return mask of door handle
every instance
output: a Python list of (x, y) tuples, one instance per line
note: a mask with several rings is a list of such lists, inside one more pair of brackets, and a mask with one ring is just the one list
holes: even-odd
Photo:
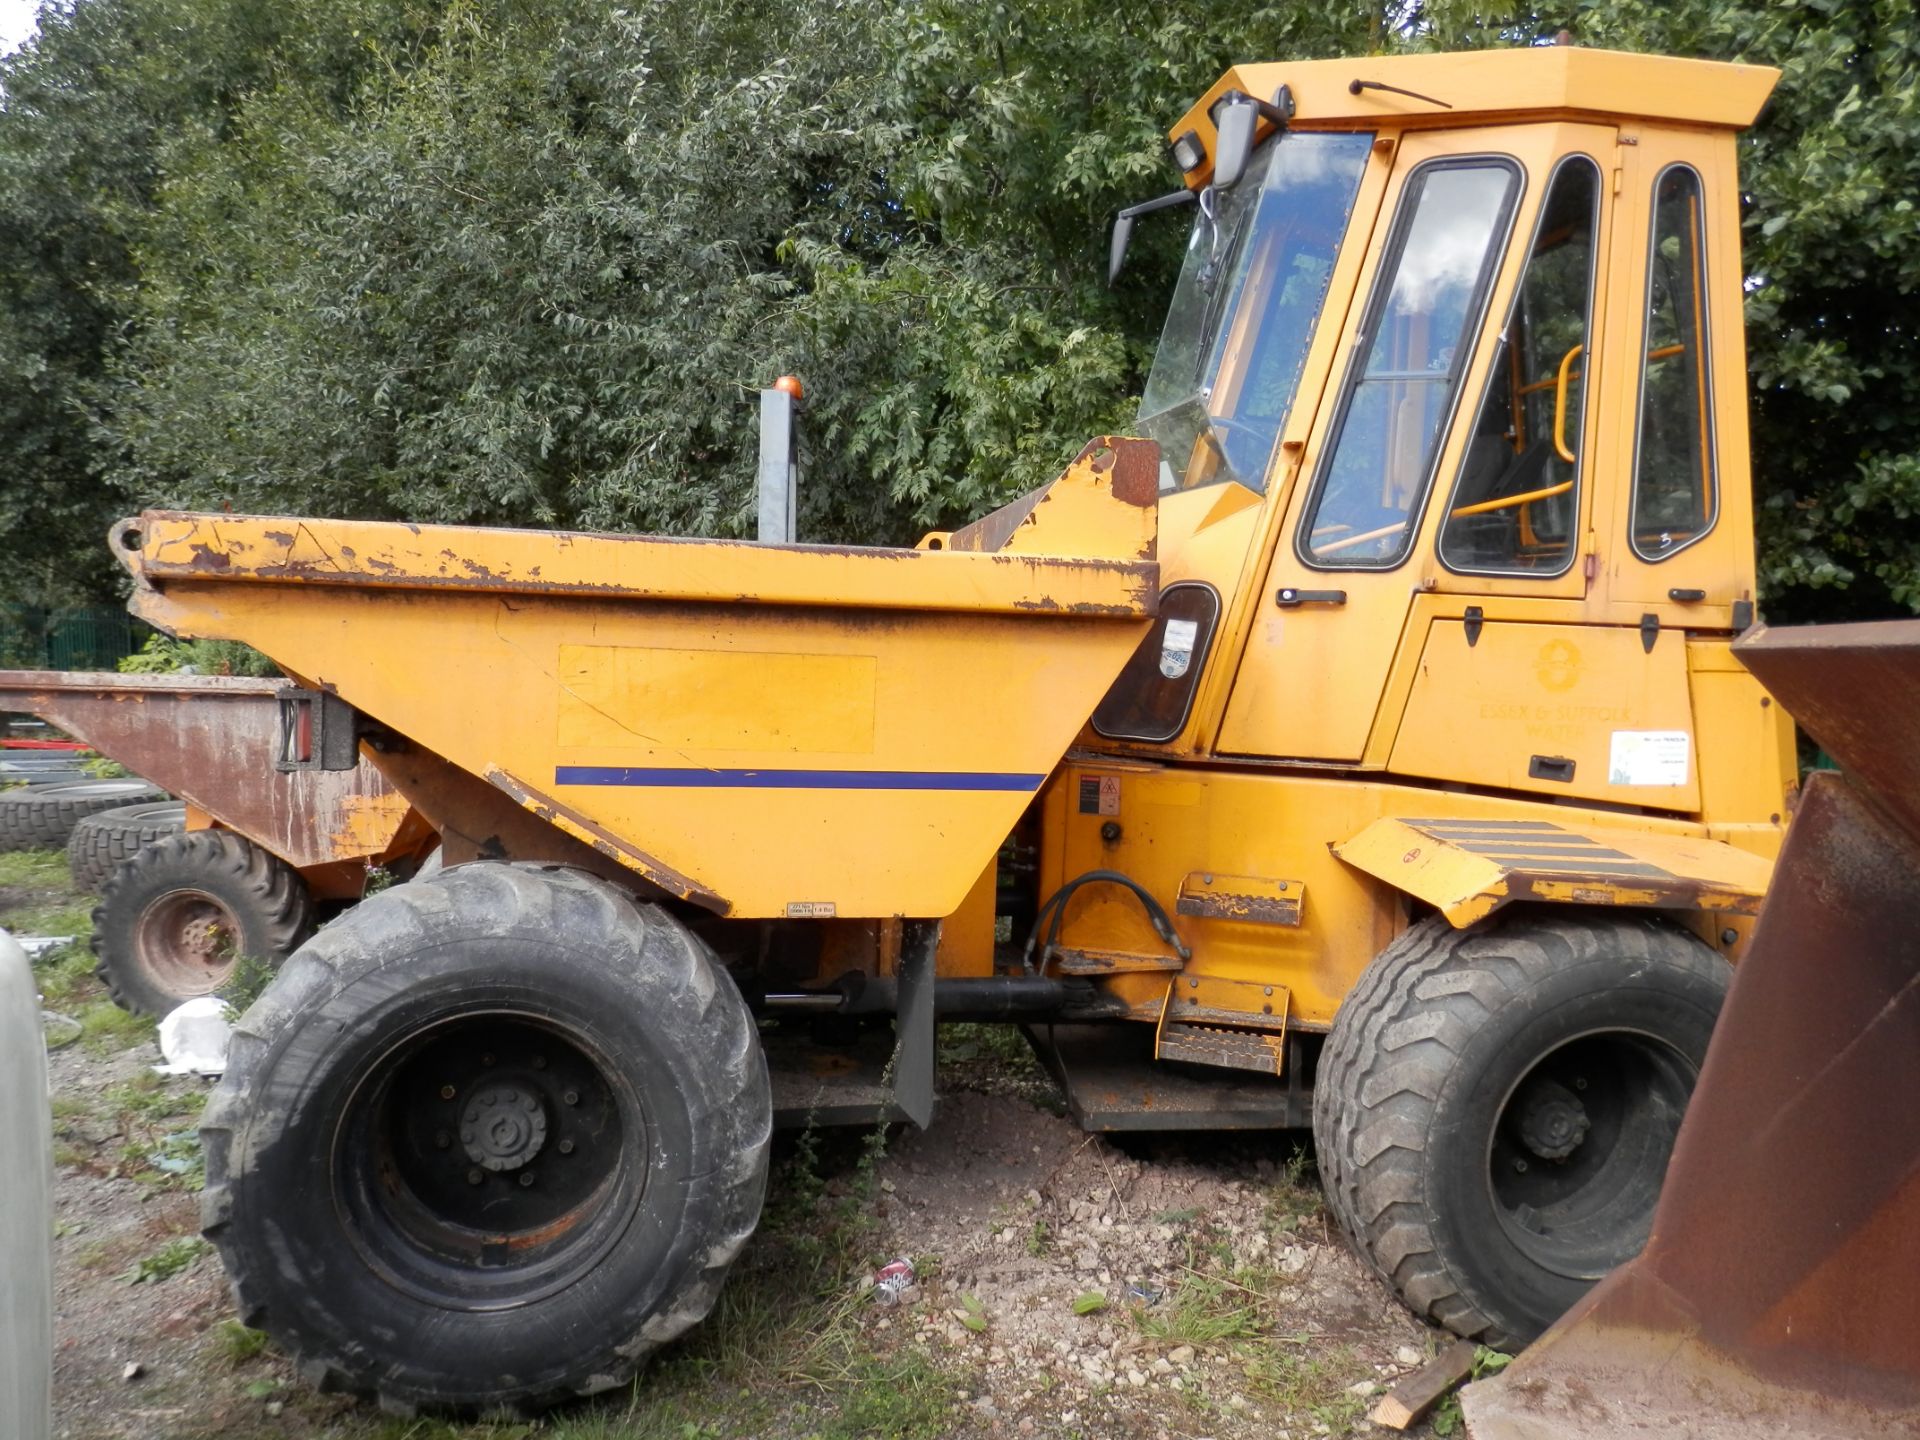
[(1283, 586), (1276, 594), (1276, 605), (1285, 608), (1292, 608), (1306, 604), (1345, 605), (1348, 594), (1343, 590), (1306, 590)]

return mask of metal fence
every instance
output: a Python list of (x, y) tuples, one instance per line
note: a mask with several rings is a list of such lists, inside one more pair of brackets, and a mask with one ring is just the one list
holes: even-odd
[(120, 660), (135, 652), (147, 629), (137, 625), (124, 610), (109, 606), (50, 608), (17, 606), (0, 608), (0, 668), (75, 670), (114, 670)]

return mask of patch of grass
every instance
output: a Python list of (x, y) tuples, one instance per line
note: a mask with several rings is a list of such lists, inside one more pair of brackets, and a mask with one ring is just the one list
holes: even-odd
[[(46, 888), (68, 891), (72, 887), (64, 851), (57, 849), (27, 849), (0, 853), (0, 886)], [(8, 928), (20, 928), (10, 924)]]
[(10, 910), (5, 917), (5, 928), (17, 935), (73, 936), (75, 946), (85, 946), (91, 934), (92, 902), (63, 896), (25, 905)]
[(155, 1251), (137, 1260), (121, 1277), (131, 1284), (160, 1283), (181, 1273), (212, 1250), (211, 1245), (199, 1236), (183, 1236), (167, 1242)]
[(1276, 1232), (1296, 1231), (1308, 1222), (1320, 1219), (1324, 1214), (1324, 1198), (1312, 1156), (1304, 1143), (1296, 1142), (1283, 1167), (1282, 1173), (1267, 1192), (1265, 1219), (1269, 1229)]
[(1246, 1349), (1240, 1366), (1250, 1395), (1282, 1411), (1295, 1421), (1311, 1419), (1340, 1434), (1349, 1428), (1373, 1402), (1368, 1398), (1352, 1394), (1349, 1389), (1356, 1374), (1365, 1371), (1348, 1346), (1329, 1347), (1310, 1336), (1277, 1337), (1271, 1342)]
[(874, 1437), (887, 1437), (891, 1440), (937, 1440), (951, 1432), (958, 1388), (954, 1378), (917, 1350), (905, 1349), (892, 1356), (871, 1358), (853, 1378), (839, 1399), (838, 1412), (820, 1431), (821, 1440), (870, 1440)]
[(94, 1158), (92, 1152), (71, 1140), (63, 1137), (56, 1137), (52, 1149), (52, 1156), (54, 1164), (59, 1167), (81, 1169), (91, 1166)]
[(103, 1097), (108, 1107), (121, 1118), (123, 1134), (139, 1124), (197, 1114), (205, 1103), (206, 1091), (179, 1089), (169, 1084), (166, 1078), (150, 1071), (141, 1071), (121, 1084), (108, 1089)]
[(1037, 1258), (1045, 1255), (1051, 1247), (1052, 1240), (1051, 1231), (1044, 1219), (1035, 1218), (1025, 1240), (1025, 1247), (1028, 1254)]
[(213, 1348), (221, 1360), (230, 1367), (238, 1367), (264, 1353), (270, 1343), (267, 1335), (263, 1332), (249, 1328), (237, 1320), (229, 1318), (221, 1321), (212, 1332)]
[(82, 1007), (76, 1016), (82, 1028), (82, 1039), (94, 1053), (116, 1053), (154, 1039), (157, 1023), (152, 1017), (133, 1015), (108, 1000), (97, 1000)]
[(1137, 1327), (1146, 1337), (1178, 1344), (1207, 1345), (1230, 1339), (1251, 1338), (1261, 1334), (1256, 1291), (1216, 1276), (1192, 1273), (1158, 1305), (1134, 1311)]
[(77, 943), (62, 949), (35, 966), (35, 980), (48, 1008), (66, 1013), (104, 994), (104, 989), (96, 977), (94, 956), (84, 944)]

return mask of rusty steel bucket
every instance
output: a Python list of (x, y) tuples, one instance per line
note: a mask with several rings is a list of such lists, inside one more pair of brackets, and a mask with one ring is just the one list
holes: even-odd
[(1799, 804), (1749, 953), (1740, 965), (1677, 1143), (1646, 1251), (1603, 1282), (1499, 1377), (1469, 1386), (1462, 1400), (1475, 1440), (1570, 1440), (1628, 1435), (1778, 1437), (1920, 1436), (1920, 621), (1753, 632), (1736, 646), (1741, 658), (1841, 767), (1814, 775)]

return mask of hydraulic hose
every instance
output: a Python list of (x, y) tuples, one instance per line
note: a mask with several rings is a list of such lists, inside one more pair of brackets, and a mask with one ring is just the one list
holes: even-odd
[[(1191, 951), (1174, 930), (1171, 918), (1157, 899), (1134, 879), (1117, 871), (1096, 868), (1065, 883), (1040, 907), (1022, 957), (1022, 966), (1027, 972), (1043, 975), (1063, 925), (1066, 901), (1083, 886), (1094, 883), (1116, 884), (1132, 892), (1140, 901), (1156, 933), (1184, 961), (1191, 959)], [(1034, 963), (1034, 952), (1043, 924), (1048, 929), (1038, 965)]]

